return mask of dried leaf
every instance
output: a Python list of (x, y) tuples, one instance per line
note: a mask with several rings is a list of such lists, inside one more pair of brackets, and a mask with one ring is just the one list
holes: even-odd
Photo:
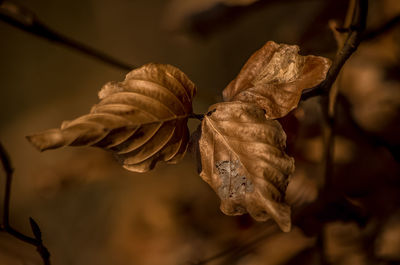
[(221, 210), (228, 215), (240, 215), (247, 212), (255, 219), (259, 221), (265, 221), (271, 216), (279, 225), (283, 231), (289, 231), (291, 226), (290, 215), (290, 208), (284, 201), (289, 176), (294, 170), (294, 160), (284, 153), (286, 142), (286, 135), (278, 121), (267, 119), (263, 110), (252, 104), (236, 101), (215, 104), (209, 108), (209, 112), (202, 121), (202, 133), (199, 141), (202, 169), (200, 175), (215, 191), (221, 199)]
[(239, 74), (223, 91), (223, 97), (225, 101), (229, 101), (238, 100), (243, 102), (254, 103), (266, 110), (267, 118), (272, 119), (280, 118), (284, 116), (293, 109), (297, 107), (299, 101), (303, 90), (317, 85), (324, 80), (331, 63), (327, 58), (309, 55), (310, 56), (302, 56), (298, 54), (299, 47), (295, 45), (278, 44), (274, 42), (269, 41), (259, 50), (254, 53), (248, 60), (241, 70)]
[(158, 161), (165, 161), (171, 163), (176, 163), (182, 158), (186, 151), (188, 143), (189, 135), (187, 124), (188, 115), (192, 113), (192, 99), (195, 94), (196, 90), (194, 85), (182, 71), (170, 65), (154, 64), (147, 64), (128, 73), (124, 82), (111, 82), (105, 85), (99, 93), (100, 102), (93, 106), (89, 114), (80, 117), (72, 121), (64, 121), (60, 129), (54, 129), (31, 135), (26, 138), (41, 151), (66, 146), (83, 146), (89, 145), (111, 150), (122, 163), (126, 169), (137, 172), (144, 172), (153, 168)]

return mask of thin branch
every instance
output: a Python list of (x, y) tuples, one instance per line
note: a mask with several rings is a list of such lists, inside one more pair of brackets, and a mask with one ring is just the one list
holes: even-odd
[(253, 252), (259, 244), (266, 240), (272, 236), (282, 232), (280, 230), (276, 225), (272, 225), (263, 233), (259, 233), (258, 236), (244, 244), (240, 246), (234, 251), (232, 251), (225, 261), (221, 264), (227, 265), (234, 264), (234, 262)]
[(400, 25), (400, 14), (396, 16), (389, 20), (385, 23), (377, 27), (377, 28), (366, 31), (363, 36), (363, 40), (370, 40), (375, 38), (391, 30), (395, 27), (399, 25)]
[(358, 0), (358, 8), (355, 9), (356, 13), (353, 17), (353, 22), (349, 30), (349, 36), (346, 41), (344, 46), (337, 54), (328, 72), (325, 80), (318, 85), (312, 88), (303, 91), (302, 100), (305, 100), (312, 97), (324, 94), (328, 94), (331, 87), (337, 78), (340, 71), (345, 63), (356, 50), (361, 42), (363, 38), (363, 33), (365, 29), (366, 25), (366, 20), (368, 8), (368, 0)]
[(200, 261), (194, 262), (190, 262), (191, 265), (202, 265), (207, 264), (211, 262), (231, 255), (235, 255), (238, 254), (239, 256), (238, 257), (246, 253), (250, 250), (254, 249), (255, 246), (259, 243), (265, 240), (270, 236), (279, 232), (279, 228), (271, 223), (265, 225), (267, 225), (267, 229), (262, 232), (257, 231), (257, 236), (256, 236), (252, 239), (240, 245), (236, 245), (231, 247), (229, 247), (213, 255)]
[(91, 57), (110, 65), (120, 68), (120, 69), (129, 71), (135, 68), (135, 66), (120, 61), (107, 54), (68, 37), (52, 29), (40, 21), (34, 13), (35, 12), (8, 1), (2, 1), (0, 4), (0, 20), (9, 24), (26, 32), (49, 41), (57, 43), (85, 54)]
[(3, 167), (4, 170), (6, 174), (6, 182), (4, 198), (3, 205), (3, 223), (4, 227), (8, 227), (9, 225), (9, 211), (10, 199), (11, 187), (13, 170), (9, 157), (1, 143), (0, 144), (0, 157)]
[[(325, 113), (327, 129), (325, 137), (326, 141), (325, 157), (324, 161), (325, 161), (324, 169), (325, 173), (325, 182), (323, 191), (327, 191), (333, 184), (334, 160), (334, 149), (335, 127), (335, 106), (339, 83), (334, 81), (340, 80), (340, 69), (339, 69), (336, 77), (330, 87), (325, 88), (330, 93), (324, 94), (323, 106)], [(347, 38), (344, 43), (338, 35), (338, 48), (339, 50), (337, 56), (341, 56), (341, 53), (347, 45), (354, 45), (354, 52), (361, 41), (366, 27), (366, 23), (368, 7), (368, 1), (360, 0), (354, 0), (350, 2), (344, 25), (344, 28), (348, 28), (349, 32), (342, 33), (342, 39)], [(349, 42), (353, 35), (355, 43)], [(348, 56), (348, 59), (351, 55), (351, 52)]]
[(10, 225), (9, 220), (10, 199), (11, 195), (12, 178), (13, 170), (9, 156), (2, 144), (0, 142), (0, 157), (3, 168), (6, 175), (6, 181), (4, 197), (3, 206), (3, 223), (0, 227), (0, 231), (7, 233), (22, 241), (35, 246), (43, 261), (43, 265), (50, 265), (50, 254), (46, 247), (44, 246), (42, 241), (40, 229), (36, 222), (30, 217), (30, 221), (33, 233), (36, 237), (34, 238), (27, 236), (16, 230)]
[[(325, 115), (325, 123), (326, 129), (324, 134), (325, 138), (324, 167), (324, 171), (325, 181), (323, 189), (321, 192), (329, 194), (329, 188), (333, 186), (334, 164), (334, 152), (335, 130), (335, 113), (336, 101), (339, 89), (339, 81), (342, 75), (340, 72), (331, 87), (328, 94), (324, 94), (321, 102), (321, 106)], [(340, 29), (336, 27), (336, 23), (331, 23), (331, 28), (336, 40), (338, 49), (337, 53), (339, 53), (344, 46), (352, 30), (357, 30), (358, 22), (354, 19), (357, 15), (357, 0), (350, 0), (345, 20), (342, 29), (348, 29), (340, 31)], [(321, 256), (323, 259), (324, 255), (322, 252)]]

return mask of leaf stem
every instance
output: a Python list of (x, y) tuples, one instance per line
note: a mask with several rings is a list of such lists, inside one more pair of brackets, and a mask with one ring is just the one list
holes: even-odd
[(188, 116), (188, 118), (197, 119), (201, 121), (203, 120), (204, 116), (204, 114), (200, 114), (192, 113)]

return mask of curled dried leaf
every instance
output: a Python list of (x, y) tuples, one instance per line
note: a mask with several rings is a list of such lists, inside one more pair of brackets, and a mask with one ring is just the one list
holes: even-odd
[(309, 88), (316, 86), (324, 80), (331, 63), (329, 59), (317, 56), (302, 56), (298, 54), (300, 48), (295, 45), (278, 44), (269, 40), (261, 49), (257, 51), (251, 56), (243, 67), (238, 75), (223, 91), (223, 97), (225, 101), (233, 101), (237, 100), (242, 102), (255, 103), (266, 111), (267, 118), (272, 119), (280, 118), (284, 116), (298, 105), (303, 90)]
[(290, 208), (284, 201), (289, 176), (294, 170), (294, 159), (285, 154), (284, 149), (286, 145), (286, 135), (278, 121), (267, 119), (263, 110), (253, 104), (236, 101), (214, 104), (209, 109), (209, 115), (205, 115), (202, 124), (202, 130), (199, 142), (202, 170), (200, 175), (215, 191), (221, 199), (221, 210), (228, 215), (240, 215), (248, 212), (255, 220), (264, 221), (271, 217), (276, 221), (283, 231), (289, 231), (291, 226), (290, 215)]
[(99, 93), (100, 102), (93, 106), (89, 114), (80, 117), (72, 121), (63, 122), (60, 129), (53, 129), (27, 136), (28, 140), (41, 151), (66, 146), (95, 146), (111, 150), (122, 163), (126, 169), (137, 172), (144, 172), (153, 168), (157, 162), (162, 161), (173, 163), (178, 162), (186, 152), (189, 136), (187, 125), (188, 116), (192, 113), (192, 99), (195, 95), (196, 89), (194, 85), (185, 74), (175, 67), (161, 64), (147, 64), (128, 73), (124, 82), (111, 82), (106, 84)]

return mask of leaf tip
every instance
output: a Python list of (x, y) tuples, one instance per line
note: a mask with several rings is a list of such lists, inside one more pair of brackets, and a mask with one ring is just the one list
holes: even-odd
[(285, 204), (283, 205), (285, 206), (281, 206), (285, 208), (286, 209), (281, 209), (281, 212), (279, 213), (279, 217), (277, 217), (276, 221), (278, 225), (283, 232), (290, 232), (291, 230), (291, 210), (289, 205)]
[(286, 203), (281, 203), (275, 207), (278, 209), (271, 210), (271, 208), (269, 212), (280, 228), (283, 232), (290, 232), (291, 230), (291, 210), (290, 206)]
[(249, 213), (255, 220), (260, 222), (268, 220), (271, 216), (276, 223), (283, 232), (290, 232), (291, 228), (291, 207), (287, 203), (275, 201), (256, 193), (257, 194), (253, 194), (258, 197), (256, 203), (249, 207), (247, 209)]
[(60, 147), (64, 145), (64, 138), (62, 134), (59, 129), (53, 129), (42, 132), (26, 136), (25, 138), (37, 149), (42, 152), (46, 150)]

